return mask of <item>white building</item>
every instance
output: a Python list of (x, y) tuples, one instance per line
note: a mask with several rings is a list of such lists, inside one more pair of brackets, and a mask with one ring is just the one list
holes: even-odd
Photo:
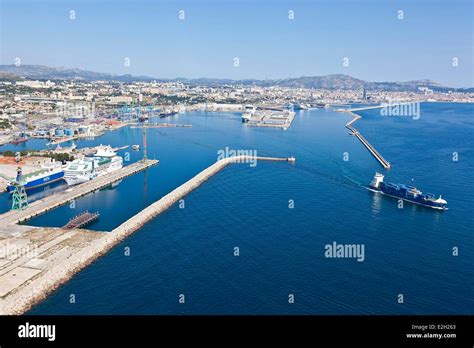
[(24, 86), (32, 88), (49, 88), (55, 85), (55, 83), (50, 81), (49, 80), (45, 82), (36, 80), (32, 81), (17, 81), (16, 84), (18, 86)]
[(115, 104), (124, 103), (131, 103), (133, 100), (133, 98), (129, 96), (112, 96), (107, 98), (109, 101), (110, 102)]

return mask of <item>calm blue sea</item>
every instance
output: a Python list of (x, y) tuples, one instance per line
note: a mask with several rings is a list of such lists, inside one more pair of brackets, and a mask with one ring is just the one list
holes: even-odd
[[(155, 219), (99, 260), (85, 269), (32, 310), (33, 314), (474, 314), (474, 272), (473, 268), (474, 120), (473, 105), (463, 104), (423, 103), (418, 121), (408, 117), (382, 117), (378, 110), (365, 111), (355, 126), (393, 166), (386, 172), (356, 138), (350, 135), (344, 126), (350, 116), (322, 109), (300, 112), (289, 130), (254, 128), (242, 126), (239, 114), (196, 112), (175, 116), (174, 122), (193, 124), (192, 128), (148, 129), (149, 157), (159, 159), (161, 163), (147, 171), (125, 179), (118, 185), (79, 199), (74, 208), (63, 206), (28, 223), (40, 226), (62, 226), (72, 216), (85, 209), (100, 211), (100, 219), (89, 228), (107, 232), (217, 160), (217, 151), (223, 148), (256, 150), (262, 156), (296, 156), (295, 165), (284, 162), (260, 162), (255, 168), (241, 163), (227, 167), (185, 198), (184, 210), (177, 205)], [(388, 181), (414, 184), (423, 191), (441, 194), (449, 203), (450, 211), (444, 212), (407, 204), (399, 210), (396, 200), (374, 194), (365, 188), (376, 171), (384, 171)], [(142, 129), (124, 128), (91, 141), (78, 141), (78, 147), (103, 143), (118, 146), (141, 143)], [(325, 258), (325, 245), (333, 243), (364, 244), (365, 259), (362, 263), (350, 258)], [(132, 162), (138, 160), (142, 154), (126, 149), (119, 154), (130, 153)], [(8, 196), (1, 195), (0, 208), (8, 209)], [(185, 294), (185, 304), (178, 303), (179, 294)], [(295, 303), (288, 303), (288, 294), (294, 294)], [(404, 295), (404, 304), (397, 303), (399, 293)], [(75, 294), (76, 304), (69, 303), (70, 294)], [(452, 256), (453, 247), (459, 248), (459, 256)], [(240, 255), (234, 256), (234, 247), (239, 247)], [(123, 254), (126, 247), (130, 248), (131, 256)], [(40, 141), (33, 144), (40, 148), (45, 145)], [(294, 201), (294, 209), (289, 208), (289, 200)], [(453, 153), (457, 153), (458, 161), (453, 161)]]

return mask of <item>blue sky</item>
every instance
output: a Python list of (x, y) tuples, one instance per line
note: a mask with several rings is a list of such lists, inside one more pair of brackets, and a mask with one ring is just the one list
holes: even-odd
[[(308, 0), (261, 1), (257, 0), (156, 0), (75, 1), (61, 0), (1, 0), (1, 27), (0, 64), (13, 64), (16, 57), (20, 57), (22, 64), (39, 64), (56, 67), (63, 66), (117, 74), (146, 75), (167, 78), (181, 77), (256, 78), (280, 78), (341, 73), (371, 81), (401, 81), (427, 78), (454, 87), (473, 86), (473, 0), (407, 0), (334, 0), (330, 1)], [(178, 19), (178, 10), (185, 10), (185, 20)], [(349, 67), (343, 67), (343, 57), (349, 57)], [(123, 66), (125, 57), (130, 57), (130, 67)], [(452, 67), (453, 56), (458, 58), (459, 66)], [(398, 10), (404, 10), (404, 19), (398, 19)], [(234, 57), (239, 57), (240, 66), (234, 67)], [(75, 10), (75, 20), (69, 18), (70, 10)], [(294, 10), (294, 19), (290, 20), (287, 13)]]

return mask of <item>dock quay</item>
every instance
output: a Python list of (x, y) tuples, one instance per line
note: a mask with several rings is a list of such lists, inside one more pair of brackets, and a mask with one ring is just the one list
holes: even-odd
[(278, 128), (287, 129), (291, 126), (294, 120), (296, 113), (292, 111), (287, 111), (275, 112), (275, 110), (271, 111), (268, 109), (266, 110), (258, 111), (244, 124), (248, 126), (259, 127), (274, 127)]
[(131, 128), (145, 128), (143, 127), (150, 128), (190, 128), (193, 126), (190, 124), (179, 124), (161, 123), (149, 123), (145, 124), (137, 124), (130, 127)]
[[(11, 218), (0, 221), (0, 315), (23, 314), (53, 291), (66, 282), (78, 272), (106, 253), (149, 221), (168, 209), (185, 196), (228, 165), (234, 163), (246, 163), (250, 161), (277, 161), (294, 162), (294, 157), (285, 158), (269, 157), (238, 156), (225, 158), (216, 162), (199, 173), (195, 176), (118, 226), (110, 232), (101, 232), (82, 229), (67, 229), (18, 225), (10, 222), (19, 220)], [(144, 163), (149, 166), (155, 163)], [(6, 225), (5, 221), (9, 221), (10, 225)], [(135, 170), (142, 168), (138, 166)]]
[(375, 109), (380, 109), (386, 107), (383, 105), (377, 105), (373, 106), (368, 106), (356, 108), (346, 109), (343, 111), (349, 112), (353, 112), (366, 110)]
[(53, 145), (57, 145), (62, 143), (71, 141), (79, 139), (79, 137), (77, 136), (71, 136), (67, 137), (63, 137), (55, 139), (54, 139), (48, 144)]
[[(359, 131), (353, 127), (354, 123), (362, 117), (352, 112), (355, 110), (363, 110), (369, 108), (361, 108), (357, 109), (352, 109), (345, 111), (355, 117), (344, 126), (349, 129), (353, 135), (357, 137), (361, 142), (369, 151), (379, 162), (385, 169), (390, 169), (391, 167), (390, 163), (386, 160), (384, 158), (362, 135)], [(370, 109), (377, 108), (381, 108), (379, 107), (369, 107)]]
[[(39, 137), (42, 138), (50, 139), (50, 141), (47, 145), (58, 145), (63, 143), (81, 139), (85, 139), (98, 137), (104, 134), (104, 133), (105, 132), (101, 131), (90, 135), (83, 135), (85, 134), (70, 136), (56, 137), (51, 139), (52, 138), (46, 137)], [(118, 126), (116, 126), (115, 129), (121, 128), (122, 125)]]
[(166, 210), (183, 197), (198, 187), (211, 177), (230, 164), (235, 163), (246, 163), (253, 160), (262, 161), (279, 161), (290, 162), (295, 159), (289, 158), (265, 157), (241, 156), (233, 156), (218, 161), (202, 171), (191, 179), (175, 189), (131, 218), (112, 231), (112, 233), (123, 238), (142, 227), (145, 223), (149, 221)]
[(32, 218), (87, 194), (98, 190), (109, 185), (114, 182), (144, 170), (158, 163), (158, 160), (146, 160), (145, 162), (141, 161), (133, 163), (118, 170), (85, 183), (75, 186), (63, 191), (53, 194), (42, 199), (31, 203), (27, 209), (19, 211), (10, 211), (0, 215), (0, 225), (4, 225), (20, 223)]

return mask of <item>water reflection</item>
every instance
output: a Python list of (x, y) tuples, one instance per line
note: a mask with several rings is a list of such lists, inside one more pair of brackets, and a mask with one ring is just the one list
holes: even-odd
[(372, 202), (371, 209), (373, 214), (376, 215), (380, 213), (381, 211), (382, 200), (383, 198), (381, 193), (377, 192), (374, 192), (368, 191), (372, 193)]

